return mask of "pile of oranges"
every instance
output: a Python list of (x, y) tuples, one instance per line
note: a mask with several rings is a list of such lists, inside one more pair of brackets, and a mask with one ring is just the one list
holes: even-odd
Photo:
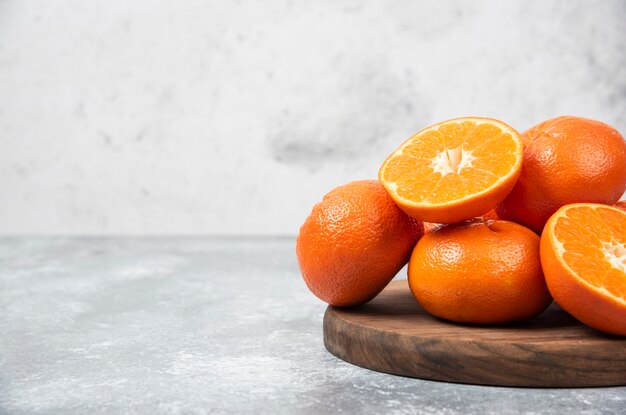
[(604, 123), (579, 117), (564, 116), (545, 121), (520, 134), (510, 126), (496, 119), (469, 117), (449, 120), (425, 128), (400, 145), (382, 164), (377, 180), (355, 181), (333, 189), (315, 206), (301, 228), (297, 239), (296, 250), (302, 275), (309, 289), (322, 300), (334, 306), (356, 306), (374, 299), (408, 261), (408, 284), (413, 295), (425, 310), (442, 319), (469, 324), (499, 324), (526, 320), (544, 311), (553, 300), (577, 319), (591, 327), (609, 334), (626, 336), (626, 202), (618, 202), (626, 189), (626, 143), (617, 130)]

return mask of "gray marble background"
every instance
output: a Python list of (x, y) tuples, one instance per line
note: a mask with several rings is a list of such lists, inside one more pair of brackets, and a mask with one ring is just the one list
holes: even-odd
[(292, 238), (218, 238), (194, 237), (176, 238), (100, 237), (92, 238), (34, 237), (12, 238), (0, 237), (0, 414), (7, 415), (225, 414), (278, 415), (519, 415), (624, 415), (626, 411), (626, 387), (598, 388), (514, 388), (465, 385), (414, 379), (374, 372), (341, 361), (324, 350), (321, 322), (326, 305), (310, 293), (299, 275)]
[(0, 0), (0, 234), (169, 234), (176, 233), (243, 234), (295, 234), (313, 203), (332, 187), (353, 179), (374, 178), (381, 161), (403, 140), (426, 124), (461, 115), (479, 115), (499, 118), (522, 130), (544, 119), (564, 114), (582, 115), (608, 122), (626, 134), (626, 3), (622, 1), (316, 1), (109, 1), (60, 0), (56, 1)]

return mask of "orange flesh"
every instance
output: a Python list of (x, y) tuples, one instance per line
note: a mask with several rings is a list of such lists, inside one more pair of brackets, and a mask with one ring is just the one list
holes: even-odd
[(397, 184), (396, 192), (398, 196), (414, 203), (433, 204), (442, 204), (467, 197), (488, 189), (516, 168), (519, 151), (519, 145), (510, 134), (491, 124), (471, 121), (445, 123), (434, 129), (427, 130), (417, 136), (392, 157), (384, 171), (383, 180)]
[(626, 305), (626, 213), (609, 208), (580, 206), (569, 208), (564, 215), (558, 218), (554, 228), (554, 234), (557, 241), (561, 243), (562, 249), (557, 248), (557, 252), (577, 277), (603, 293), (612, 297)]

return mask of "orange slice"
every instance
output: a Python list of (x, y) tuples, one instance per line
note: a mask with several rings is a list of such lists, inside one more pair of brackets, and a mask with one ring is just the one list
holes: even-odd
[(379, 171), (379, 180), (398, 206), (411, 216), (422, 221), (442, 223), (455, 223), (478, 216), (492, 209), (507, 196), (515, 184), (521, 171), (523, 147), (519, 133), (503, 122), (489, 118), (466, 117), (451, 120), (430, 126), (414, 135), (406, 141), (385, 160)]
[(591, 327), (607, 333), (626, 336), (626, 212), (618, 208), (600, 204), (581, 203), (562, 206), (546, 223), (541, 237), (540, 252), (542, 266), (549, 290), (558, 304), (577, 319)]

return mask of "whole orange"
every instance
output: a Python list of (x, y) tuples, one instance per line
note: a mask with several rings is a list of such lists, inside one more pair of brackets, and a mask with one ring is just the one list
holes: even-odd
[(318, 297), (329, 304), (337, 306), (351, 306), (364, 303), (375, 297), (389, 282), (406, 263), (417, 240), (423, 232), (422, 225), (410, 218), (398, 208), (377, 180), (363, 180), (352, 182), (336, 188), (327, 194), (320, 203), (316, 204), (300, 229), (296, 245), (296, 252), (302, 275), (309, 289)]
[(623, 200), (616, 203), (615, 206), (623, 210), (626, 210), (626, 200)]
[(618, 201), (626, 189), (626, 143), (620, 133), (612, 127), (599, 121), (571, 116), (562, 116), (542, 122), (523, 133), (524, 151), (522, 170), (519, 180), (511, 192), (498, 208), (498, 215), (502, 218), (520, 223), (539, 233), (550, 216), (562, 206), (572, 203), (585, 202), (612, 204)]
[(425, 310), (438, 317), (458, 322), (480, 324), (494, 324), (525, 320), (538, 314), (550, 305), (551, 299), (541, 270), (539, 251), (539, 237), (532, 231), (515, 223), (497, 220), (487, 220), (444, 226), (425, 234), (417, 244), (410, 259), (408, 273), (409, 285), (412, 293)]

